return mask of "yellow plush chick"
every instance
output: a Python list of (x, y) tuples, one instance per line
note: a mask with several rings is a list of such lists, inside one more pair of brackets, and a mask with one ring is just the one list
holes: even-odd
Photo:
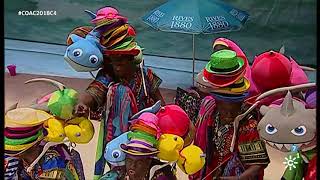
[(65, 133), (71, 143), (72, 142), (81, 144), (85, 144), (89, 142), (93, 137), (94, 133), (94, 129), (93, 125), (91, 121), (83, 117), (77, 117), (73, 119), (72, 118), (69, 122), (68, 120), (66, 127), (64, 129)]
[(204, 155), (202, 150), (197, 146), (193, 145), (191, 145), (186, 147), (180, 152), (180, 156), (177, 163), (180, 169), (184, 172), (189, 175), (191, 175), (199, 171), (204, 166), (205, 162), (205, 155)]
[(62, 142), (65, 138), (64, 126), (64, 122), (62, 120), (54, 119), (56, 118), (51, 118), (44, 122), (44, 127), (47, 131), (48, 134), (47, 135), (44, 140), (52, 142)]
[(157, 156), (159, 158), (162, 160), (168, 161), (170, 162), (177, 161), (179, 157), (179, 153), (182, 149), (184, 144), (184, 142), (182, 138), (176, 135), (170, 134), (162, 134), (159, 139), (158, 146), (158, 150), (160, 151)]

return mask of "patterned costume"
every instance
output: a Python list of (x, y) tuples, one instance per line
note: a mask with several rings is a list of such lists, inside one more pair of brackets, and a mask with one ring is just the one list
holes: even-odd
[(97, 148), (95, 171), (95, 178), (100, 177), (103, 173), (106, 162), (103, 156), (104, 148), (107, 143), (124, 132), (128, 131), (128, 123), (129, 117), (138, 112), (138, 110), (148, 107), (154, 104), (153, 96), (162, 81), (159, 77), (154, 74), (150, 68), (143, 68), (144, 72), (143, 71), (148, 96), (145, 95), (143, 86), (142, 75), (140, 69), (135, 72), (134, 77), (130, 82), (113, 83), (112, 78), (107, 75), (104, 70), (100, 70), (95, 80), (91, 83), (87, 89), (87, 91), (95, 100), (99, 107), (104, 107), (105, 113), (100, 128), (99, 138)]
[[(238, 176), (242, 173), (251, 165), (261, 165), (266, 166), (269, 162), (269, 160), (264, 143), (260, 141), (258, 132), (256, 128), (258, 123), (254, 115), (248, 115), (247, 118), (243, 119), (240, 123), (235, 146), (236, 148), (232, 154), (229, 149), (230, 148), (233, 132), (233, 124), (220, 125), (219, 117), (219, 113), (215, 111), (216, 104), (214, 98), (208, 95), (203, 101), (200, 107), (200, 110), (196, 126), (197, 131), (194, 144), (200, 147), (207, 155), (206, 166), (199, 172), (189, 178), (192, 179), (197, 179), (206, 177), (207, 180), (217, 176)], [(263, 175), (263, 169), (259, 174), (259, 179), (262, 179)], [(214, 173), (208, 174), (214, 170)]]

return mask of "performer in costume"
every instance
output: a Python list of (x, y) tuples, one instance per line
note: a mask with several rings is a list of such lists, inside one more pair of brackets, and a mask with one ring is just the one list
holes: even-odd
[[(64, 144), (59, 144), (46, 149), (46, 145), (51, 142), (48, 142), (44, 139), (48, 134), (42, 123), (54, 117), (44, 111), (27, 108), (17, 108), (15, 109), (8, 110), (5, 117), (5, 156), (4, 158), (6, 163), (4, 175), (5, 179), (52, 179), (78, 179), (82, 180), (85, 179), (81, 159), (79, 153), (73, 149), (71, 150)], [(41, 156), (39, 160), (39, 156)]]
[(224, 49), (216, 52), (211, 55), (210, 61), (202, 71), (198, 74), (197, 81), (199, 88), (211, 94), (211, 95), (204, 98), (201, 104), (196, 126), (196, 135), (194, 144), (200, 147), (206, 154), (206, 163), (204, 168), (196, 174), (188, 177), (191, 179), (212, 179), (216, 178), (225, 179), (248, 179), (255, 178), (262, 179), (264, 170), (269, 163), (269, 159), (264, 142), (260, 140), (257, 128), (258, 121), (255, 113), (248, 114), (239, 122), (236, 117), (246, 110), (242, 106), (245, 99), (248, 95), (248, 90), (250, 86), (250, 81), (244, 75), (244, 71), (248, 65), (243, 57), (239, 56), (233, 51)]
[[(89, 32), (85, 40), (76, 37), (72, 34), (67, 38), (73, 42), (67, 49), (65, 59), (75, 68), (81, 69), (78, 65), (81, 64), (81, 67), (92, 65), (91, 59), (81, 59), (76, 51), (76, 58), (72, 52), (79, 48), (76, 46), (81, 46), (82, 50), (82, 57), (86, 57), (90, 51), (84, 51), (88, 47), (96, 50), (95, 46), (102, 50), (103, 58), (103, 65), (98, 67), (99, 57), (99, 51), (94, 51), (96, 52), (93, 64), (96, 64), (95, 69), (102, 68), (98, 73), (95, 79), (89, 86), (86, 91), (79, 96), (79, 104), (75, 107), (76, 113), (80, 116), (87, 114), (88, 116), (88, 111), (102, 108), (103, 114), (98, 141), (96, 158), (95, 173), (95, 180), (102, 176), (106, 162), (103, 156), (104, 149), (107, 143), (122, 133), (128, 131), (128, 121), (131, 116), (141, 110), (154, 104), (157, 100), (161, 100), (162, 104), (165, 104), (160, 92), (159, 87), (162, 81), (150, 68), (143, 67), (143, 59), (142, 50), (135, 41), (135, 33), (133, 28), (127, 23), (127, 19), (119, 14), (115, 8), (109, 7), (105, 7), (98, 10), (97, 14), (90, 12), (95, 29)], [(98, 40), (100, 41), (96, 42), (88, 37), (95, 33)], [(76, 66), (71, 61), (78, 62)], [(73, 46), (77, 47), (75, 50)]]
[[(126, 179), (133, 180), (139, 179), (140, 180), (176, 180), (176, 178), (172, 171), (173, 168), (168, 164), (163, 163), (156, 159), (155, 158), (159, 152), (156, 147), (158, 143), (158, 139), (160, 135), (159, 128), (157, 125), (158, 117), (154, 114), (146, 112), (141, 114), (137, 119), (132, 121), (130, 128), (131, 131), (128, 133), (128, 137), (129, 141), (127, 144), (121, 144), (120, 146), (122, 151), (126, 153), (126, 157), (125, 161), (126, 167)], [(156, 170), (153, 170), (155, 166)]]

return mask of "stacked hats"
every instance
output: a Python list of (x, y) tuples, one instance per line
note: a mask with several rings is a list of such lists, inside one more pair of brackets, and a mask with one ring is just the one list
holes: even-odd
[(4, 132), (5, 138), (5, 154), (12, 156), (17, 155), (27, 150), (43, 139), (44, 133), (43, 123), (47, 120), (53, 117), (53, 116), (49, 114), (44, 111), (27, 108), (18, 108), (7, 112), (5, 116), (5, 128)]
[(158, 119), (156, 115), (148, 112), (144, 112), (146, 113), (141, 114), (138, 119), (132, 121), (130, 128), (131, 131), (128, 134), (128, 138), (129, 142), (126, 144), (121, 144), (120, 146), (121, 150), (128, 154), (128, 155), (144, 157), (148, 157), (156, 155), (159, 151), (156, 148), (156, 147), (158, 143), (157, 138), (160, 134), (159, 127), (157, 126), (158, 122)]
[(135, 41), (135, 37), (136, 33), (132, 26), (127, 23), (127, 18), (119, 14), (119, 13), (115, 8), (111, 7), (105, 7), (98, 10), (96, 16), (91, 22), (95, 25), (95, 29), (101, 34), (100, 43), (106, 47), (104, 54), (108, 55), (113, 54), (128, 54), (136, 56), (140, 53), (140, 49)]
[(218, 96), (222, 95), (226, 95), (230, 97), (237, 97), (247, 95), (247, 91), (250, 87), (250, 83), (248, 79), (244, 77), (245, 70), (248, 65), (245, 60), (241, 57), (237, 56), (236, 52), (229, 50), (221, 50), (212, 54), (210, 60), (202, 71), (198, 75), (196, 80), (199, 88), (200, 89), (205, 92), (217, 94)]

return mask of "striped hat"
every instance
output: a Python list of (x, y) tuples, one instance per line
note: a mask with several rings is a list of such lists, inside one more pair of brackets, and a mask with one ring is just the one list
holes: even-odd
[(5, 150), (5, 154), (11, 156), (15, 156), (27, 150), (39, 142), (44, 138), (46, 132), (45, 132), (42, 124), (48, 119), (52, 117), (51, 115), (43, 111), (31, 109), (32, 108), (18, 108), (7, 112), (5, 116), (5, 127), (4, 132)]
[(158, 125), (158, 119), (156, 115), (148, 112), (145, 112), (140, 115), (138, 119), (132, 121), (131, 124), (130, 128), (131, 132), (128, 133), (128, 137), (129, 141), (127, 144), (121, 144), (120, 147), (122, 151), (128, 154), (133, 156), (146, 157), (155, 156), (155, 155), (160, 152), (156, 149), (158, 143), (157, 139), (157, 135), (160, 135), (160, 133)]

